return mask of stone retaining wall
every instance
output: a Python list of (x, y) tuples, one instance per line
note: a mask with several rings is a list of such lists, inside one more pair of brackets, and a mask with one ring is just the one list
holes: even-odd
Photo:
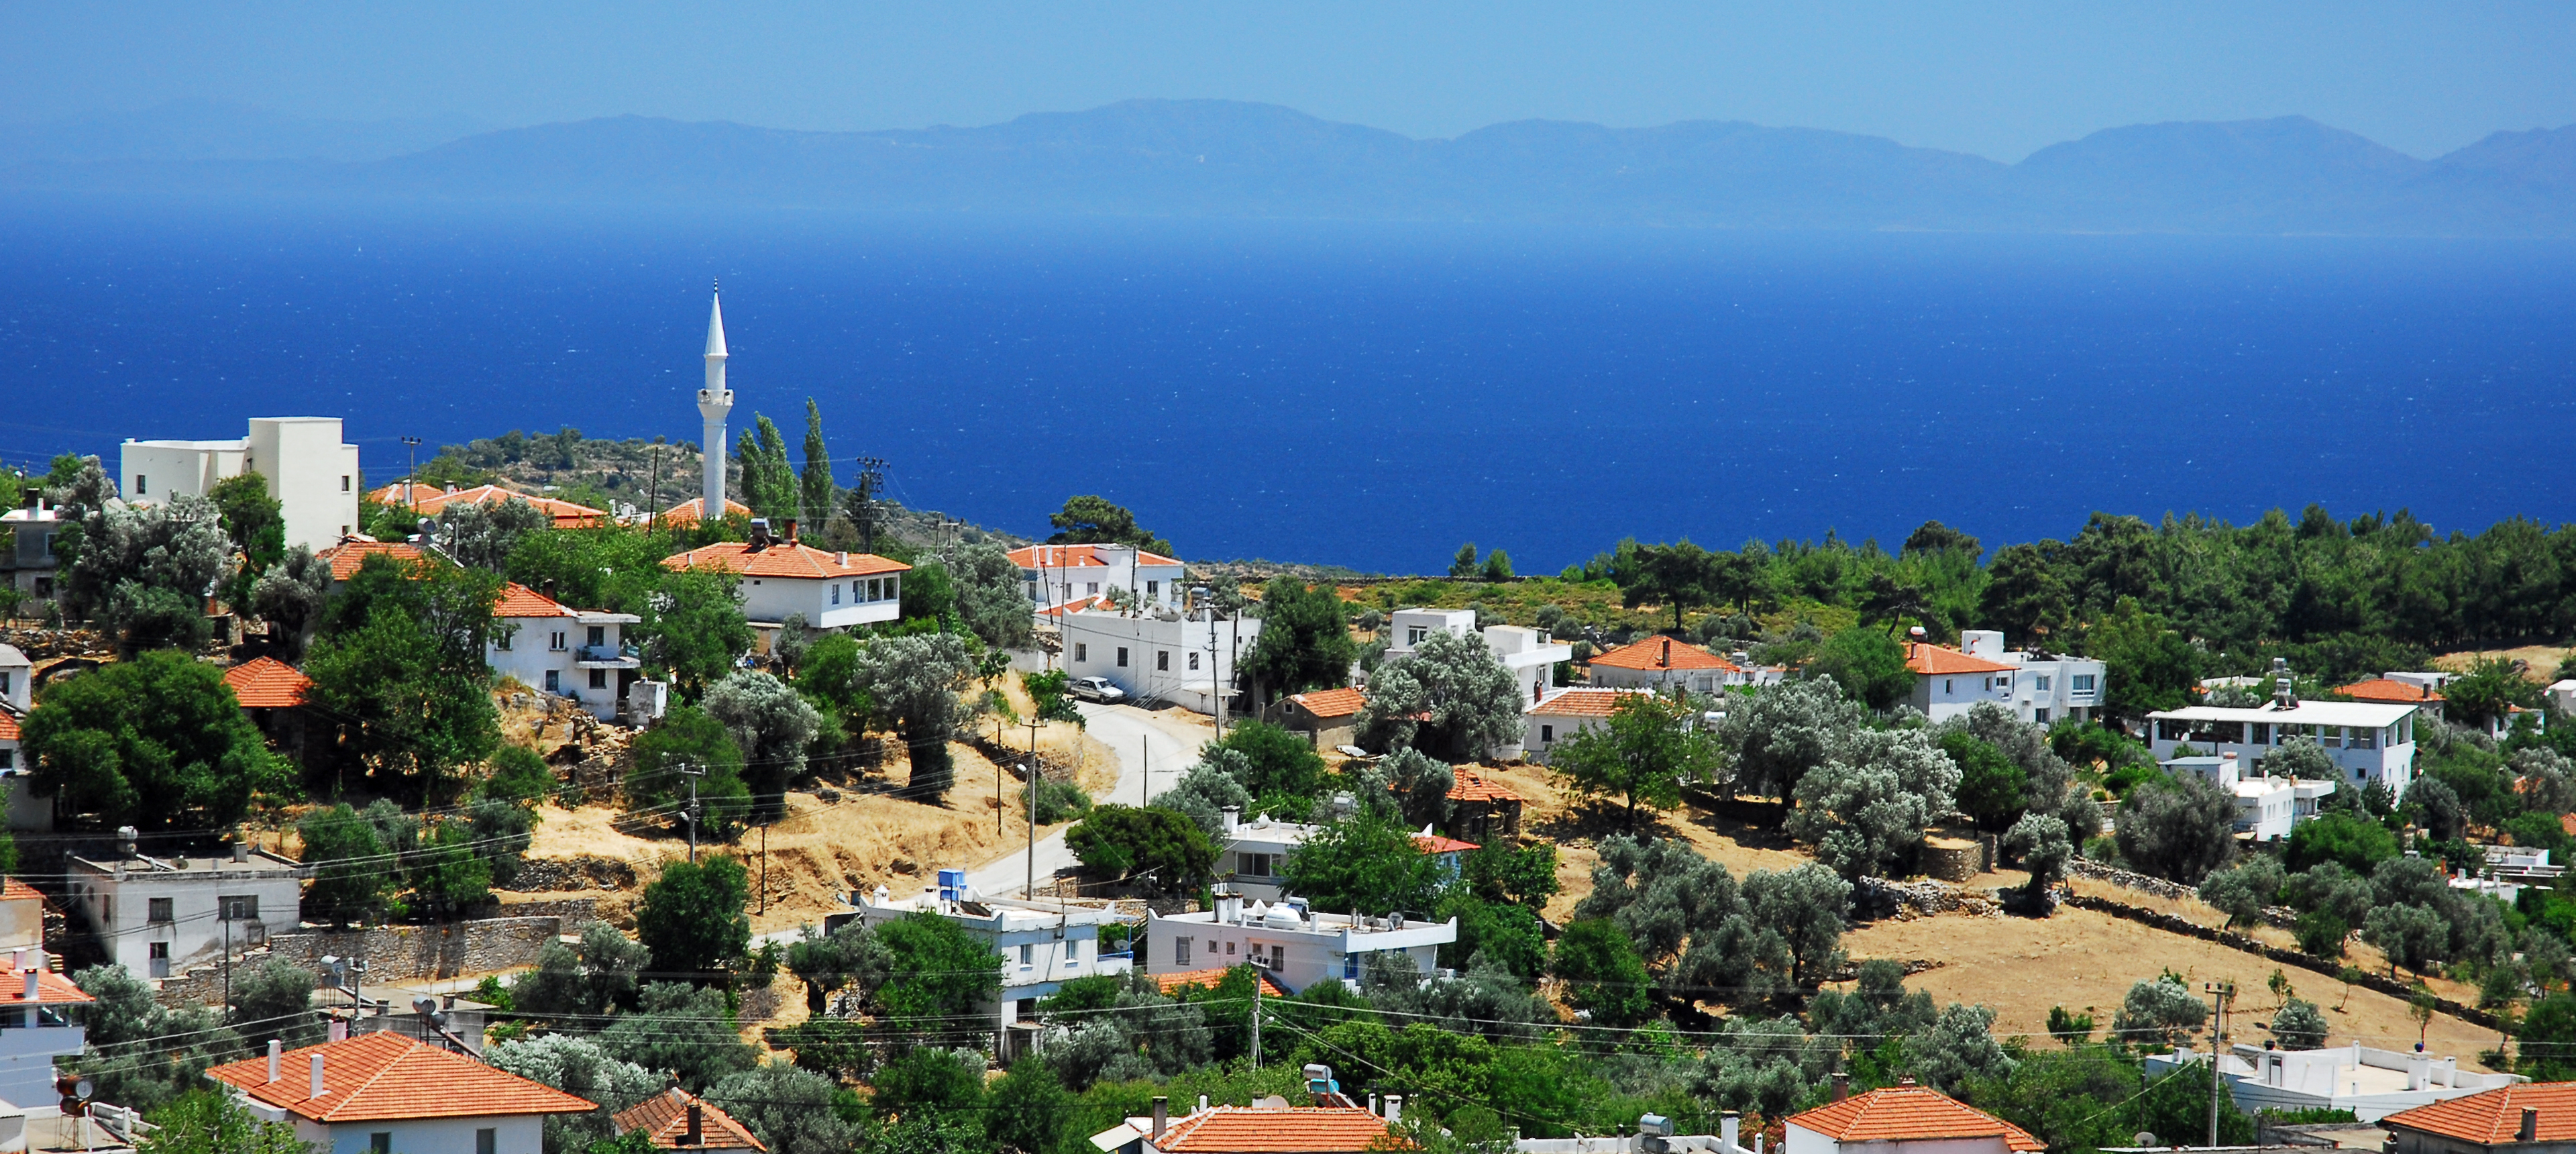
[[(2104, 882), (2171, 900), (2199, 900), (2197, 889), (2164, 879), (2136, 873), (2079, 857), (2069, 864), (2070, 875)], [(2263, 908), (2262, 917), (2266, 924), (2285, 929), (2294, 929), (2300, 916), (2297, 910), (2282, 905)]]
[[(387, 926), (345, 931), (312, 930), (272, 935), (267, 950), (256, 951), (235, 962), (236, 968), (254, 967), (270, 959), (281, 959), (319, 974), (324, 955), (362, 958), (369, 964), (365, 979), (371, 984), (446, 978), (534, 965), (539, 950), (564, 932), (562, 919), (551, 915), (486, 919), (435, 926)], [(164, 1005), (181, 1006), (219, 1003), (223, 997), (223, 966), (200, 966), (162, 983), (157, 999)]]
[(510, 883), (495, 888), (513, 892), (555, 892), (591, 889), (630, 890), (639, 886), (639, 875), (634, 863), (613, 859), (587, 855), (566, 859), (526, 858)]

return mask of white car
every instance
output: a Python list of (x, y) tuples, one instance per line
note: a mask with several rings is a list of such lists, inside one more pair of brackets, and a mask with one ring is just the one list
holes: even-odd
[(1127, 696), (1123, 690), (1103, 677), (1093, 676), (1073, 680), (1067, 687), (1072, 696), (1083, 700), (1106, 703), (1122, 701)]

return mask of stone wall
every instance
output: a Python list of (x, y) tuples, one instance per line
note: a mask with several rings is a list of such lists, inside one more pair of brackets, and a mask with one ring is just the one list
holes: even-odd
[[(2068, 865), (2070, 875), (2104, 882), (2169, 900), (2199, 900), (2197, 888), (2121, 869), (2087, 859), (2077, 858)], [(2270, 906), (2263, 910), (2263, 919), (2267, 924), (2284, 929), (2295, 929), (2299, 915), (2297, 910), (2282, 906)]]
[[(234, 962), (237, 970), (277, 958), (319, 974), (324, 955), (365, 959), (369, 985), (433, 979), (531, 966), (543, 945), (564, 933), (563, 919), (553, 916), (526, 916), (477, 920), (436, 926), (387, 926), (345, 931), (311, 930), (272, 935), (267, 950), (253, 952)], [(219, 1003), (223, 997), (224, 971), (221, 965), (200, 966), (163, 982), (157, 998), (162, 1004), (176, 1006)]]
[(580, 856), (568, 859), (526, 858), (510, 883), (495, 888), (513, 892), (554, 892), (592, 889), (611, 890), (629, 890), (638, 887), (639, 875), (634, 863), (596, 856)]

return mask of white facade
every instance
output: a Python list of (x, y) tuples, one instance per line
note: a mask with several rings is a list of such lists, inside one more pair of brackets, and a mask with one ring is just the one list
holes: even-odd
[(41, 948), (11, 949), (12, 972), (0, 976), (0, 1103), (49, 1114), (57, 1101), (55, 1060), (82, 1053), (87, 1032), (82, 1018), (95, 1000), (74, 986), (65, 975), (48, 972), (49, 958)]
[(319, 1154), (367, 1154), (379, 1150), (410, 1154), (542, 1154), (542, 1115), (515, 1115), (323, 1123), (245, 1099), (241, 1099), (254, 1113), (274, 1122), (291, 1117), (299, 1140), (312, 1144)]
[(100, 929), (109, 956), (135, 976), (147, 980), (171, 977), (194, 963), (216, 960), (228, 939), (236, 953), (264, 942), (269, 932), (291, 930), (299, 924), (301, 887), (309, 869), (263, 850), (222, 858), (156, 858), (136, 853), (106, 862), (71, 858), (72, 898)]
[(896, 620), (900, 615), (900, 579), (910, 566), (871, 554), (820, 550), (794, 541), (770, 541), (763, 526), (755, 522), (752, 542), (720, 542), (666, 558), (662, 564), (673, 569), (710, 568), (737, 574), (744, 613), (756, 627), (774, 630), (795, 614), (817, 629), (837, 629)]
[(625, 628), (640, 623), (640, 616), (569, 608), (514, 584), (505, 593), (496, 612), (492, 641), (487, 643), (486, 662), (494, 671), (549, 694), (568, 697), (601, 721), (618, 719), (626, 691), (639, 674), (641, 656), (624, 638)]
[(1134, 617), (1115, 611), (1089, 610), (1059, 615), (1064, 669), (1074, 678), (1102, 676), (1138, 702), (1168, 701), (1213, 717), (1221, 700), (1230, 699), (1240, 690), (1235, 679), (1235, 662), (1252, 648), (1263, 622), (1255, 618), (1223, 619), (1204, 612), (1188, 617), (1169, 612)]
[[(1543, 631), (1527, 627), (1498, 625), (1485, 627), (1481, 632), (1491, 654), (1511, 672), (1520, 702), (1535, 705), (1546, 695), (1554, 665), (1572, 660), (1572, 646), (1554, 641)], [(1390, 614), (1382, 635), (1389, 640), (1382, 662), (1401, 661), (1436, 632), (1463, 637), (1476, 633), (1474, 609), (1399, 609)], [(1497, 760), (1514, 760), (1525, 754), (1525, 744), (1497, 746), (1488, 753)]]
[(697, 403), (702, 419), (702, 510), (726, 510), (727, 450), (727, 418), (735, 397), (726, 384), (727, 350), (721, 317), (720, 294), (711, 292), (711, 310), (704, 356), (704, 387), (698, 392)]
[(1055, 907), (1048, 904), (983, 897), (966, 884), (963, 870), (939, 870), (939, 885), (925, 887), (916, 895), (894, 896), (882, 885), (871, 893), (853, 893), (853, 903), (871, 928), (926, 912), (942, 916), (993, 947), (1004, 958), (998, 1002), (992, 1008), (996, 1028), (1007, 1026), (1034, 1012), (1034, 1001), (1055, 994), (1064, 982), (1090, 976), (1128, 973), (1133, 967), (1130, 955), (1100, 953), (1099, 926), (1122, 921), (1113, 910), (1084, 906)]
[(2315, 816), (2320, 801), (2334, 791), (2335, 782), (2246, 774), (2237, 753), (2177, 758), (2161, 763), (2168, 772), (2178, 775), (2189, 773), (2211, 781), (2236, 799), (2235, 831), (2260, 842), (2288, 838), (2295, 824)]
[(2091, 720), (2104, 701), (2106, 666), (2099, 660), (2064, 655), (2007, 650), (2003, 632), (1990, 630), (1964, 630), (1961, 634), (1961, 651), (1970, 656), (2020, 667), (2009, 683), (2006, 703), (2023, 722), (2047, 725), (2063, 719)]
[(1185, 567), (1180, 560), (1122, 545), (1106, 544), (1038, 545), (1012, 550), (1008, 556), (1021, 568), (1023, 587), (1034, 609), (1043, 609), (1122, 589), (1138, 592), (1147, 607), (1186, 608)]
[(1575, 687), (1560, 690), (1524, 710), (1523, 754), (1542, 761), (1556, 747), (1581, 732), (1606, 725), (1622, 699), (1649, 690)]
[[(2372, 1122), (2401, 1110), (2529, 1081), (2525, 1076), (2461, 1071), (2454, 1056), (2382, 1050), (2354, 1044), (2307, 1051), (2268, 1050), (2240, 1043), (2222, 1058), (2221, 1071), (2239, 1108), (2249, 1112), (2257, 1110), (2349, 1109), (2361, 1122)], [(2151, 1081), (2181, 1065), (2207, 1064), (2208, 1054), (2185, 1050), (2146, 1057), (2146, 1076)]]
[(1232, 892), (1258, 900), (1276, 902), (1285, 898), (1284, 864), (1286, 857), (1323, 827), (1260, 815), (1250, 820), (1241, 820), (1237, 810), (1229, 806), (1223, 812), (1224, 828), (1214, 872)]
[(265, 478), (272, 497), (280, 502), (286, 543), (321, 551), (357, 530), (361, 481), (358, 447), (343, 441), (342, 419), (334, 417), (251, 418), (245, 438), (219, 441), (126, 440), (121, 447), (120, 492), (132, 503), (158, 503), (183, 495), (203, 497), (220, 480), (254, 471)]
[(2384, 783), (2394, 795), (2402, 796), (2412, 780), (2413, 725), (2419, 706), (2407, 704), (2313, 701), (2294, 702), (2287, 708), (2277, 701), (2255, 708), (2192, 707), (2148, 714), (2150, 748), (2159, 762), (2173, 759), (2176, 746), (2189, 745), (2196, 753), (2238, 756), (2254, 763), (2292, 736), (2313, 736), (2356, 788), (2375, 782)]
[(50, 547), (62, 523), (55, 510), (46, 506), (41, 495), (34, 495), (27, 507), (0, 513), (0, 530), (6, 530), (14, 543), (10, 553), (0, 557), (0, 584), (15, 588), (22, 598), (20, 614), (30, 616), (54, 598), (58, 561)]
[(1277, 904), (1220, 894), (1216, 910), (1149, 918), (1144, 945), (1146, 968), (1152, 974), (1184, 972), (1249, 963), (1257, 966), (1277, 985), (1293, 994), (1319, 981), (1338, 979), (1356, 985), (1363, 974), (1364, 957), (1371, 953), (1399, 953), (1427, 978), (1435, 972), (1438, 946), (1456, 941), (1457, 919), (1441, 923), (1312, 912), (1303, 899), (1289, 898)]

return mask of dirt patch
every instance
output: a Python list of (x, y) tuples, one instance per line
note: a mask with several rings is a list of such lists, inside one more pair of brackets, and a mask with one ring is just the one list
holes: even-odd
[[(2129, 986), (2169, 968), (2192, 982), (2233, 979), (2241, 990), (2229, 1031), (2236, 1040), (2259, 1042), (2268, 1036), (2251, 1023), (2267, 1020), (2275, 1005), (2265, 983), (2277, 965), (2246, 953), (2085, 910), (2063, 909), (2049, 919), (1948, 916), (1869, 924), (1847, 933), (1843, 945), (1853, 958), (1938, 959), (1946, 964), (1908, 980), (1941, 1002), (1981, 1003), (1996, 1010), (1995, 1032), (2030, 1036), (2034, 1044), (2054, 1044), (2044, 1035), (2050, 1007), (2093, 1013), (2100, 1027), (2107, 1028)], [(2343, 985), (2320, 975), (2292, 969), (2286, 972), (2298, 995), (2326, 1008), (2333, 1044), (2355, 1041), (2396, 1051), (2415, 1044), (2418, 1030), (2404, 1001), (2356, 987), (2346, 1004)], [(2496, 1033), (2449, 1016), (2436, 1015), (2426, 1035), (2430, 1052), (2457, 1056), (2463, 1066), (2478, 1066), (2476, 1054), (2497, 1044)]]
[(2529, 645), (2513, 648), (2485, 650), (2465, 650), (2441, 654), (2432, 659), (2432, 664), (2439, 669), (2465, 672), (2477, 661), (2491, 657), (2526, 662), (2525, 677), (2539, 684), (2550, 684), (2564, 675), (2559, 672), (2562, 661), (2570, 652), (2567, 645)]

